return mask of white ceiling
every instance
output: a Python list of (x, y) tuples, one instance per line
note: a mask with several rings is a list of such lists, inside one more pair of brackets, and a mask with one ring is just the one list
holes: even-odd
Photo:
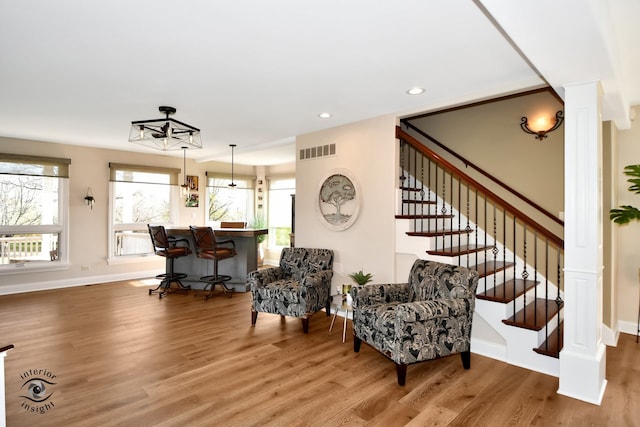
[[(106, 2), (74, 0), (0, 0), (0, 136), (145, 152), (155, 150), (127, 142), (131, 121), (162, 117), (157, 106), (166, 105), (177, 107), (176, 119), (201, 128), (204, 149), (190, 151), (187, 156), (200, 160), (230, 161), (230, 143), (237, 144), (235, 160), (241, 164), (268, 165), (295, 161), (294, 136), (385, 114), (407, 115), (549, 84), (561, 93), (563, 84), (602, 79), (605, 90), (605, 118), (616, 120), (621, 128), (629, 125), (629, 105), (640, 104), (640, 58), (635, 43), (640, 41), (640, 0), (447, 0), (335, 0), (313, 1), (289, 0), (180, 0), (113, 0)], [(404, 92), (415, 85), (427, 89), (423, 95), (409, 96)], [(318, 119), (319, 112), (331, 112), (330, 119)]]

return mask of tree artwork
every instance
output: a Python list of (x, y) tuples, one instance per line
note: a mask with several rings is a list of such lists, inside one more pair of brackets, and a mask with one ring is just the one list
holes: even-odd
[(356, 191), (355, 187), (349, 178), (340, 174), (335, 174), (326, 179), (322, 185), (319, 195), (321, 202), (331, 205), (335, 207), (335, 213), (323, 213), (324, 218), (331, 224), (339, 224), (347, 222), (351, 218), (351, 214), (343, 212), (342, 209), (345, 203), (352, 200), (356, 197)]

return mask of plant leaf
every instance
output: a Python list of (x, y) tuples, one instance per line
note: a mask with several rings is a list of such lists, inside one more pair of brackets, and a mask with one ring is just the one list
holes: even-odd
[(623, 205), (618, 208), (610, 210), (610, 219), (619, 224), (626, 224), (633, 220), (640, 220), (640, 210), (632, 206), (627, 205)]

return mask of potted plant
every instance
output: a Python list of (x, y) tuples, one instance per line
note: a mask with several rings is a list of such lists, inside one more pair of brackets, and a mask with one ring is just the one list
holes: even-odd
[[(263, 242), (267, 239), (267, 234), (261, 234), (256, 237), (257, 245), (257, 251), (258, 255), (257, 264), (260, 268), (264, 263), (264, 251)], [(256, 229), (263, 229), (267, 228), (267, 224), (264, 215), (260, 214), (261, 215), (256, 215), (250, 225), (251, 228)]]
[[(361, 269), (360, 271), (348, 274), (348, 275), (355, 283), (359, 285), (363, 285), (372, 281), (373, 274), (369, 273), (364, 273)], [(351, 288), (351, 284), (342, 284), (342, 295), (349, 295)]]
[[(624, 205), (610, 210), (610, 219), (617, 224), (626, 224), (634, 220), (640, 220), (640, 210), (630, 205)], [(628, 189), (630, 191), (636, 194), (640, 194), (640, 165), (629, 165), (624, 168), (624, 174), (631, 178), (626, 181), (632, 184)]]
[(365, 274), (361, 269), (360, 271), (352, 273), (348, 275), (351, 279), (359, 285), (363, 285), (372, 281), (373, 276), (370, 272)]

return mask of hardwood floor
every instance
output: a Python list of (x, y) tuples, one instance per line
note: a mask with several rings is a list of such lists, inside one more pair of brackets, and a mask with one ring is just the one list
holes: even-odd
[[(221, 294), (205, 302), (203, 296), (172, 294), (163, 299), (147, 295), (148, 282), (130, 281), (0, 297), (0, 345), (15, 344), (5, 359), (7, 426), (242, 426), (263, 425), (296, 426), (376, 425), (383, 426), (503, 426), (507, 425), (640, 426), (640, 347), (633, 336), (622, 335), (616, 348), (607, 348), (608, 387), (601, 407), (557, 395), (558, 379), (472, 354), (470, 370), (464, 371), (459, 356), (409, 366), (406, 387), (397, 386), (394, 364), (366, 345), (355, 355), (349, 335), (344, 345), (338, 326), (329, 336), (330, 318), (319, 312), (311, 318), (309, 334), (303, 334), (299, 320), (260, 313), (255, 329), (250, 326), (250, 294), (236, 294), (230, 299)], [(38, 374), (56, 384), (44, 386), (51, 397), (40, 405), (24, 399), (26, 385), (35, 370), (47, 370)], [(43, 408), (45, 413), (29, 412), (33, 408)]]

